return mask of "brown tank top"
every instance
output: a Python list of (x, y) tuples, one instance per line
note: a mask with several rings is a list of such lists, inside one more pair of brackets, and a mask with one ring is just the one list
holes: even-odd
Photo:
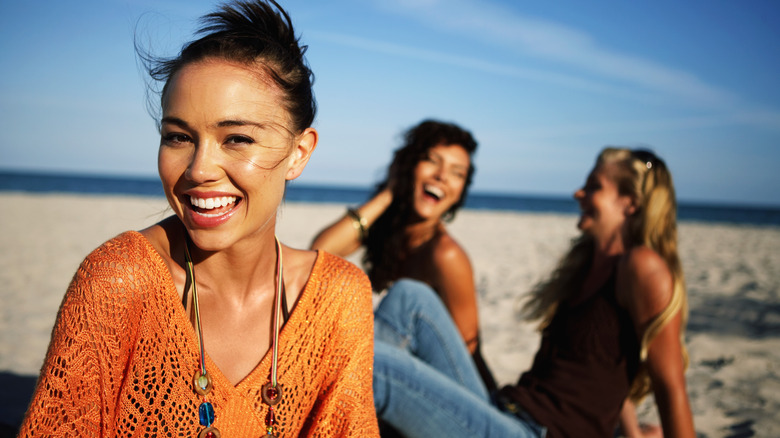
[(604, 285), (592, 295), (561, 303), (550, 325), (543, 331), (541, 345), (535, 357), (531, 370), (523, 374), (516, 385), (503, 388), (501, 394), (516, 403), (542, 425), (548, 428), (548, 437), (612, 437), (618, 420), (620, 411), (636, 373), (639, 363), (639, 344), (629, 314), (617, 304), (615, 296), (615, 273)]

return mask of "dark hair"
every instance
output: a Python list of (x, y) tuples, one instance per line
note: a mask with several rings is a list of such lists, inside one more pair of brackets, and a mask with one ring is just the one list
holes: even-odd
[[(200, 38), (184, 45), (178, 56), (171, 58), (157, 58), (143, 51), (136, 40), (136, 54), (151, 79), (164, 84), (160, 92), (160, 103), (164, 101), (171, 79), (186, 65), (208, 58), (222, 59), (252, 66), (259, 65), (286, 96), (286, 108), (291, 115), (293, 132), (300, 132), (312, 125), (316, 112), (316, 102), (312, 91), (313, 75), (304, 56), (308, 46), (300, 45), (289, 16), (275, 0), (259, 0), (255, 1), (236, 1), (231, 4), (223, 4), (216, 11), (201, 17), (201, 26), (196, 33)], [(148, 102), (153, 117), (159, 122), (155, 105)]]
[[(396, 150), (385, 179), (377, 185), (376, 194), (387, 187), (391, 187), (393, 194), (393, 200), (391, 204), (372, 226), (365, 242), (366, 249), (363, 260), (374, 290), (382, 290), (391, 282), (398, 278), (400, 265), (406, 254), (406, 243), (403, 231), (413, 217), (414, 173), (418, 163), (426, 157), (430, 149), (439, 145), (461, 145), (472, 158), (478, 145), (470, 132), (455, 124), (432, 120), (424, 120), (404, 133), (402, 146)], [(465, 202), (475, 169), (474, 163), (470, 163), (461, 197), (441, 218), (446, 221), (452, 220), (458, 210)]]

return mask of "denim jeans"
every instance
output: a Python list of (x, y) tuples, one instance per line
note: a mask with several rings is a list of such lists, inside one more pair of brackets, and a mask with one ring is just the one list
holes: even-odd
[(529, 419), (523, 420), (514, 415), (503, 412), (492, 404), (464, 343), (446, 309), (436, 294), (425, 284), (411, 280), (399, 280), (392, 287), (375, 312), (374, 400), (378, 417), (409, 438), (418, 437), (544, 437), (547, 430)]

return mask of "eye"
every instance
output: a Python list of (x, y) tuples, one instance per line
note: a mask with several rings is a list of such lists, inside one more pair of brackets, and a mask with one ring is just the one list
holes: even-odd
[(181, 145), (189, 143), (192, 143), (192, 139), (188, 135), (181, 133), (175, 132), (170, 133), (162, 134), (162, 144), (172, 146)]
[(254, 140), (246, 136), (240, 135), (233, 135), (228, 137), (225, 141), (226, 144), (232, 145), (253, 144)]
[(454, 170), (449, 173), (452, 175), (452, 176), (462, 180), (465, 180), (467, 176), (466, 172), (465, 172), (461, 170)]

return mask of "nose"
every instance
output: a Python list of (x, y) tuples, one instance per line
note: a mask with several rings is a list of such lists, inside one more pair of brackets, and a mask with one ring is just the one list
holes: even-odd
[(217, 147), (204, 142), (196, 146), (192, 153), (189, 164), (185, 173), (186, 178), (196, 183), (202, 183), (210, 181), (214, 181), (220, 178), (222, 171), (218, 158)]
[(581, 188), (579, 189), (578, 189), (574, 192), (573, 197), (574, 199), (579, 201), (579, 200), (583, 199), (585, 195), (584, 191), (585, 190)]
[(444, 166), (437, 166), (435, 171), (434, 174), (434, 178), (438, 181), (446, 182), (447, 176), (447, 168), (446, 170)]

